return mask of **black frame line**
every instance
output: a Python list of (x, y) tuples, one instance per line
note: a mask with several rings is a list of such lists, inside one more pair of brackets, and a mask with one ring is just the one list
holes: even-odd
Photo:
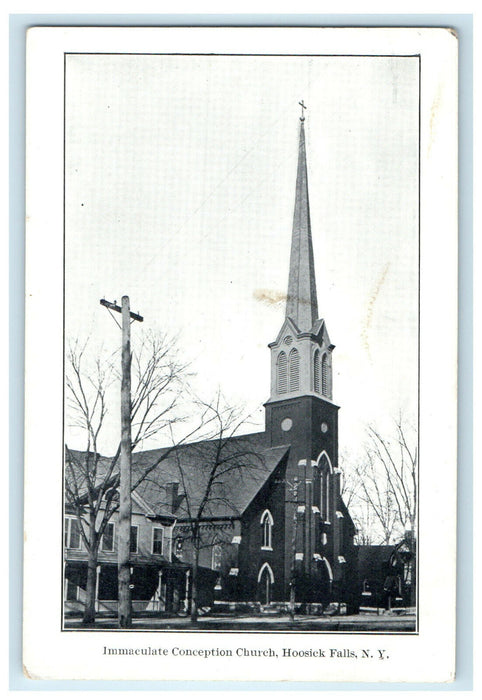
[[(61, 543), (61, 610), (60, 631), (69, 633), (88, 632), (152, 633), (217, 634), (292, 634), (327, 635), (331, 634), (355, 636), (360, 635), (416, 636), (420, 635), (419, 622), (419, 611), (420, 575), (419, 571), (420, 503), (420, 316), (421, 238), (421, 93), (422, 75), (421, 54), (316, 54), (228, 53), (203, 52), (199, 53), (170, 52), (166, 53), (148, 52), (70, 52), (64, 52), (63, 101), (63, 278), (62, 302), (63, 330), (63, 367), (62, 400), (63, 404), (62, 421), (62, 492), (61, 496), (62, 508)], [(65, 500), (64, 496), (65, 466), (65, 321), (65, 246), (66, 241), (65, 202), (66, 176), (66, 77), (67, 59), (68, 55), (97, 56), (199, 56), (212, 57), (315, 58), (418, 58), (418, 241), (418, 325), (417, 348), (418, 362), (417, 409), (417, 447), (418, 451), (417, 468), (417, 540), (416, 563), (416, 623), (415, 630), (411, 632), (356, 630), (274, 630), (240, 630), (234, 625), (230, 630), (204, 629), (167, 629), (159, 628), (145, 629), (133, 628), (129, 629), (109, 628), (73, 628), (69, 629), (65, 627), (64, 593), (64, 534)], [(232, 28), (240, 28), (238, 24)]]

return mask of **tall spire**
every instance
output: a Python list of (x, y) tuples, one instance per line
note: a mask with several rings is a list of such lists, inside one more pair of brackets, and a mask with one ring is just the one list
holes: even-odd
[(293, 224), (286, 316), (291, 318), (301, 331), (307, 331), (311, 329), (318, 318), (318, 310), (310, 218), (306, 156), (304, 125), (304, 105), (301, 101), (302, 113), (300, 120), (300, 131), (295, 203)]

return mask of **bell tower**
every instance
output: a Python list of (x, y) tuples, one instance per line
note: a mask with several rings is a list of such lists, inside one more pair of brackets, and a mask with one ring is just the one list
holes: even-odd
[(299, 130), (299, 145), (289, 274), (285, 318), (277, 337), (269, 346), (271, 354), (271, 395), (266, 404), (266, 437), (271, 446), (289, 445), (289, 453), (284, 480), (284, 514), (285, 595), (289, 598), (296, 587), (296, 599), (326, 603), (331, 600), (333, 589), (344, 578), (343, 535), (343, 516), (340, 494), (340, 475), (338, 467), (338, 406), (333, 402), (332, 355), (334, 349), (324, 319), (319, 319), (310, 215), (303, 104)]
[(337, 465), (337, 406), (333, 403), (332, 354), (334, 347), (329, 337), (325, 321), (319, 318), (310, 214), (306, 150), (304, 104), (300, 103), (303, 107), (300, 119), (298, 157), (290, 262), (285, 319), (275, 341), (269, 344), (271, 355), (271, 386), (270, 397), (266, 405), (266, 427), (272, 445), (290, 444), (297, 458), (311, 461), (316, 460), (323, 451), (328, 455), (334, 469)]

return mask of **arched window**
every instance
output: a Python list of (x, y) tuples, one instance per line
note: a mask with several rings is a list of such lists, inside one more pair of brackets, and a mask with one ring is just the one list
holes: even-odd
[(321, 367), (322, 393), (324, 396), (328, 396), (328, 361), (327, 356), (325, 353), (322, 358)]
[(329, 501), (330, 473), (332, 470), (331, 464), (326, 452), (323, 452), (318, 460), (320, 471), (320, 512), (321, 516), (325, 521), (329, 521)]
[(320, 394), (320, 353), (318, 349), (314, 353), (313, 365), (314, 383), (314, 391)]
[(326, 520), (328, 521), (330, 517), (330, 511), (329, 506), (330, 502), (329, 498), (330, 490), (330, 472), (326, 470), (326, 481), (325, 494), (326, 498), (325, 515)]
[(289, 358), (289, 391), (291, 392), (299, 390), (299, 353), (297, 349), (293, 348), (290, 353)]
[(326, 451), (323, 450), (323, 451), (319, 456), (317, 461), (319, 469), (322, 471), (325, 470), (332, 472), (333, 468), (330, 460)]
[(262, 549), (272, 549), (272, 530), (274, 522), (271, 514), (269, 510), (265, 510), (262, 515), (260, 520), (262, 529)]
[(277, 387), (278, 393), (286, 393), (288, 389), (288, 369), (287, 364), (288, 366), (287, 357), (284, 351), (279, 353), (277, 360)]

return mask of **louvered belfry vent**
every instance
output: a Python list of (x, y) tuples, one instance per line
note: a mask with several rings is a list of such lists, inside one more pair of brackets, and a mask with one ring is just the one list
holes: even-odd
[(290, 352), (289, 361), (289, 392), (299, 391), (300, 382), (299, 351), (295, 348)]
[(278, 393), (286, 393), (288, 389), (288, 366), (287, 357), (285, 352), (281, 351), (278, 356), (277, 367), (277, 387)]
[(314, 384), (314, 391), (320, 394), (320, 353), (317, 349), (314, 354), (313, 366)]
[(322, 393), (324, 396), (328, 396), (328, 369), (327, 356), (323, 354), (321, 370), (322, 374)]

